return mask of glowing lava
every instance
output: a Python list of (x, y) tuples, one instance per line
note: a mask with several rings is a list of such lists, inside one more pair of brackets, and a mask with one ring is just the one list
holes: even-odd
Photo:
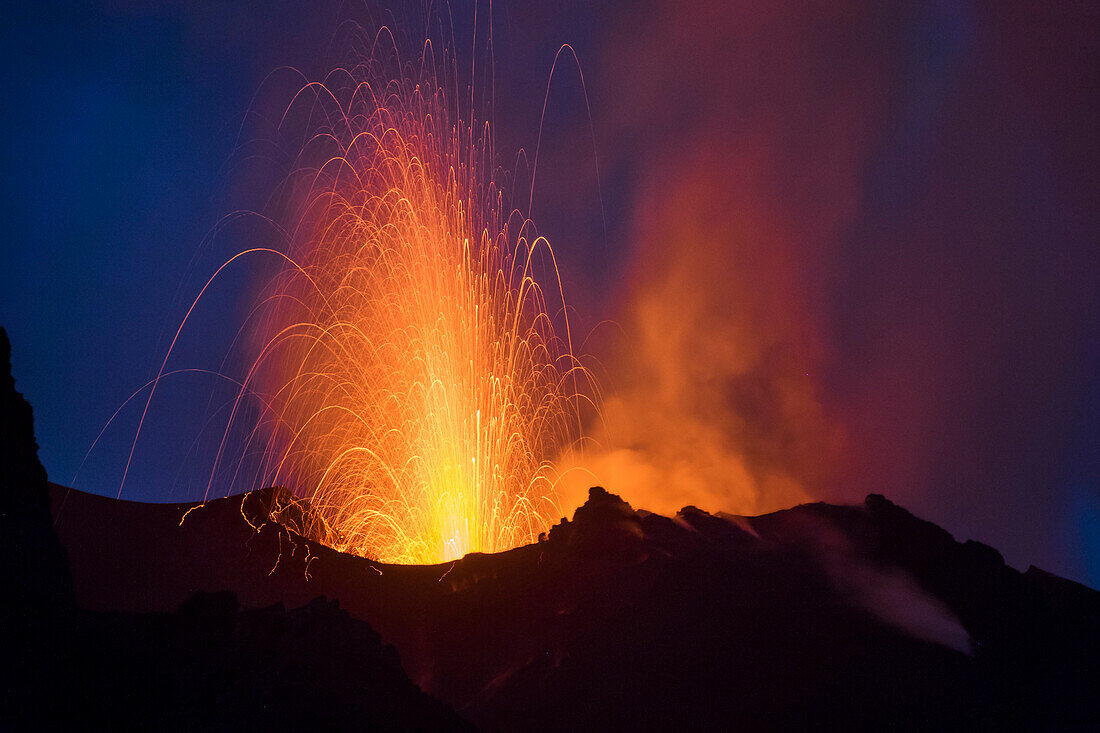
[(309, 105), (310, 120), (319, 120), (300, 157), (302, 164), (290, 183), (295, 203), (285, 268), (263, 293), (251, 326), (256, 356), (233, 409), (230, 426), (247, 411), (240, 404), (258, 395), (266, 410), (247, 438), (252, 450), (262, 443), (262, 483), (287, 485), (309, 501), (324, 527), (307, 528), (339, 549), (392, 562), (425, 563), (445, 561), (472, 551), (500, 551), (535, 539), (557, 515), (554, 468), (548, 459), (578, 438), (577, 387), (584, 374), (573, 355), (563, 308), (564, 338), (558, 335), (535, 272), (541, 267), (553, 275), (553, 298), (561, 299), (561, 286), (551, 248), (517, 212), (503, 217), (503, 196), (486, 170), (492, 155), (488, 129), (462, 123), (448, 106), (441, 88), (422, 77), (374, 83), (358, 71), (341, 71), (322, 83), (304, 86), (290, 107)]

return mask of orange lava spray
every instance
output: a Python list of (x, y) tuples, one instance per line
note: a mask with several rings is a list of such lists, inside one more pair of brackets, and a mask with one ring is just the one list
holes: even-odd
[[(213, 471), (227, 471), (228, 434), (247, 412), (241, 403), (260, 396), (264, 415), (248, 430), (247, 449), (260, 452), (260, 482), (288, 486), (310, 502), (316, 526), (301, 529), (340, 549), (389, 562), (437, 563), (475, 551), (501, 551), (536, 539), (558, 515), (552, 457), (579, 439), (579, 386), (588, 376), (573, 354), (556, 263), (549, 243), (516, 211), (504, 217), (504, 197), (490, 174), (491, 147), (488, 129), (458, 120), (442, 89), (420, 74), (377, 82), (368, 65), (304, 86), (288, 109), (304, 108), (314, 127), (299, 157), (304, 162), (288, 182), (294, 204), (284, 268), (263, 292), (250, 327), (255, 356), (239, 394)], [(550, 297), (562, 307), (551, 311), (537, 275), (541, 269), (550, 274)]]

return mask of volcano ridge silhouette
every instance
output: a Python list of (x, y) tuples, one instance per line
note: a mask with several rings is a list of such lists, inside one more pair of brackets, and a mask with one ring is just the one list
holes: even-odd
[[(266, 511), (281, 490), (270, 489), (199, 505), (150, 505), (112, 500), (51, 485), (58, 532), (69, 551), (78, 603), (97, 610), (164, 611), (176, 608), (196, 591), (229, 588), (249, 607), (305, 604), (318, 595), (336, 598), (351, 617), (366, 620), (397, 652), (413, 681), (485, 729), (722, 728), (735, 722), (750, 728), (799, 728), (809, 721), (826, 728), (975, 728), (1057, 723), (1070, 728), (1097, 720), (1089, 686), (1098, 680), (1100, 593), (1034, 568), (1020, 574), (988, 545), (964, 542), (875, 494), (858, 506), (809, 504), (758, 517), (716, 515), (688, 506), (673, 518), (638, 510), (598, 486), (575, 514), (552, 527), (542, 542), (491, 555), (478, 554), (433, 566), (390, 565), (336, 552), (283, 526)], [(144, 547), (142, 553), (120, 553), (120, 547)]]
[(303, 728), (409, 730), (508, 730), (854, 729), (859, 730), (1096, 729), (1100, 723), (1100, 593), (1033, 567), (1023, 574), (1007, 566), (996, 549), (952, 536), (874, 493), (859, 505), (808, 504), (757, 517), (712, 514), (691, 506), (670, 517), (635, 509), (613, 493), (594, 486), (586, 502), (534, 544), (431, 566), (390, 565), (337, 552), (319, 542), (328, 531), (306, 503), (278, 487), (199, 504), (148, 504), (107, 498), (48, 483), (36, 456), (30, 412), (9, 377), (5, 384), (5, 541), (4, 637), (9, 651), (0, 713), (5, 727), (213, 730)]

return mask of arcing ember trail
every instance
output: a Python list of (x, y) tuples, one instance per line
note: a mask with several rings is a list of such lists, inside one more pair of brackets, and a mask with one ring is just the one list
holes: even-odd
[[(556, 474), (551, 459), (580, 438), (579, 396), (589, 376), (574, 356), (553, 250), (519, 211), (505, 215), (505, 197), (491, 176), (492, 152), (488, 126), (460, 118), (456, 102), (430, 73), (431, 46), (422, 59), (388, 74), (375, 58), (302, 87), (284, 111), (280, 128), (306, 128), (292, 176), (284, 183), (286, 251), (258, 248), (235, 256), (280, 258), (283, 270), (260, 292), (237, 347), (251, 350), (210, 474), (207, 495), (282, 484), (309, 501), (321, 526), (299, 528), (308, 536), (323, 536), (333, 548), (390, 562), (431, 563), (460, 557), (471, 551), (500, 551), (535, 540), (561, 512), (555, 497)], [(539, 281), (538, 272), (549, 273), (549, 288)]]

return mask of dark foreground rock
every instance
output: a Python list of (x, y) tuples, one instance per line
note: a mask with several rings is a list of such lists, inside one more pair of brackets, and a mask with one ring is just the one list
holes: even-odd
[(6, 331), (0, 327), (0, 650), (0, 714), (24, 705), (42, 708), (52, 703), (46, 691), (57, 686), (68, 691), (73, 685), (73, 669), (67, 650), (74, 607), (72, 584), (64, 551), (53, 527), (46, 473), (38, 460), (31, 407), (16, 389), (11, 373), (11, 349)]
[(430, 697), (407, 679), (394, 648), (384, 644), (368, 623), (350, 617), (335, 600), (318, 598), (303, 607), (287, 611), (281, 604), (261, 609), (241, 609), (233, 592), (197, 593), (175, 613), (85, 613), (77, 655), (92, 662), (86, 693), (90, 703), (77, 722), (88, 729), (179, 730), (184, 731), (303, 730), (427, 731), (473, 729), (444, 704)]

